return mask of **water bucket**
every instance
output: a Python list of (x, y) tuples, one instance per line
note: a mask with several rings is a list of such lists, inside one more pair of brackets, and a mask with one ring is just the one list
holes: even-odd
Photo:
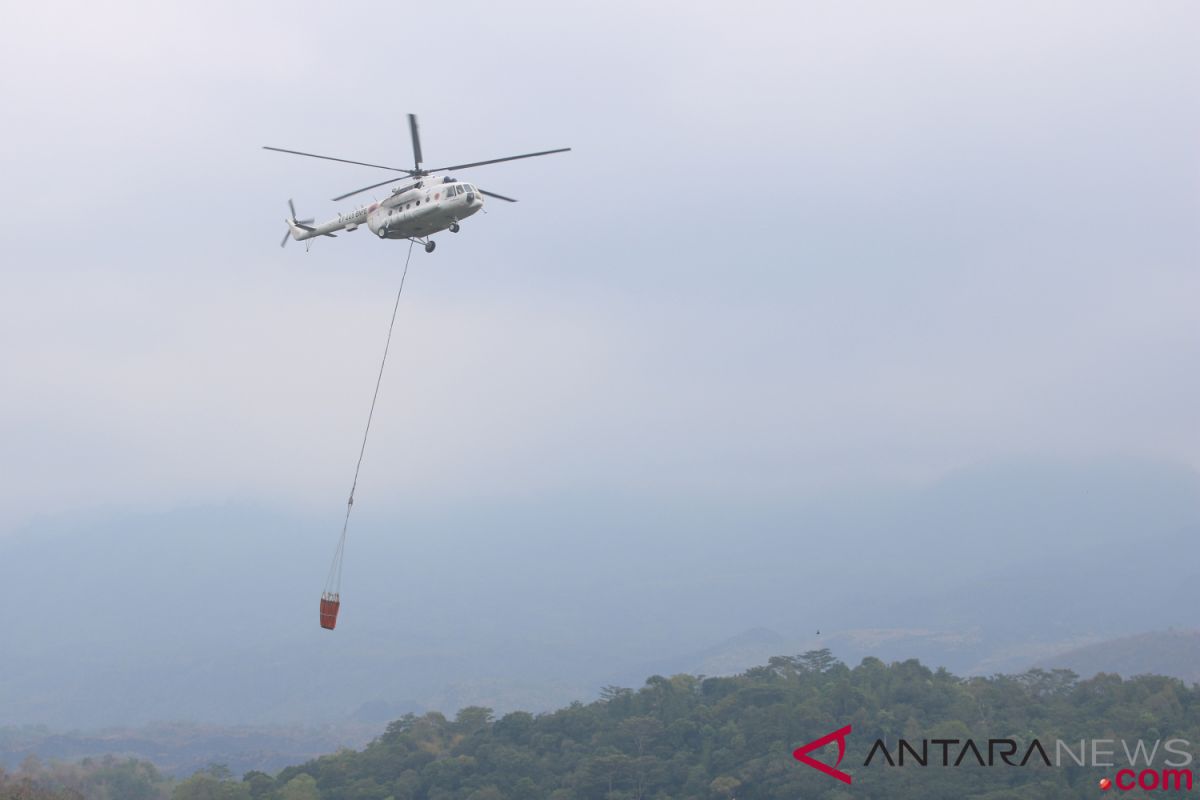
[(339, 595), (335, 593), (326, 593), (321, 596), (320, 605), (320, 624), (322, 628), (332, 630), (335, 628), (337, 616), (340, 605)]

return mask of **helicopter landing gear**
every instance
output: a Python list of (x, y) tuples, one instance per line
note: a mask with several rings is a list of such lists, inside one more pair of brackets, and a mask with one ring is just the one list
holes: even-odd
[(387, 235), (387, 232), (385, 228), (380, 228), (377, 233), (380, 239), (385, 239)]
[(426, 253), (432, 253), (436, 247), (436, 243), (432, 240), (426, 237), (408, 237), (409, 241), (413, 243), (422, 245)]
[(460, 225), (456, 222), (449, 225), (449, 231), (453, 233), (458, 233), (460, 230)]

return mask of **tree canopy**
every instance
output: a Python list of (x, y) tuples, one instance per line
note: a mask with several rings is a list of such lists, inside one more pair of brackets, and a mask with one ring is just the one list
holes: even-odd
[[(1086, 681), (1065, 670), (1034, 670), (1015, 676), (960, 678), (912, 660), (887, 664), (870, 657), (853, 669), (822, 650), (772, 660), (733, 677), (651, 676), (640, 689), (605, 686), (599, 700), (540, 715), (516, 712), (495, 719), (488, 708), (465, 708), (451, 720), (439, 713), (403, 716), (362, 751), (344, 751), (283, 770), (269, 786), (260, 781), (251, 800), (277, 800), (301, 776), (311, 776), (317, 796), (325, 800), (666, 800), (670, 798), (761, 800), (805, 798), (906, 798), (966, 800), (1093, 798), (1103, 770), (1066, 766), (927, 768), (862, 768), (863, 759), (876, 738), (894, 747), (898, 738), (1014, 739), (1021, 742), (1110, 738), (1181, 738), (1200, 744), (1200, 689), (1170, 678), (1145, 675), (1128, 680), (1104, 673)], [(793, 749), (846, 725), (854, 727), (844, 767), (855, 776), (852, 789), (794, 760)], [(814, 755), (831, 763), (836, 756), (832, 744), (828, 753)]]
[[(1188, 740), (1193, 757), (1200, 742), (1200, 689), (1175, 679), (1148, 675), (1126, 680), (1106, 673), (1083, 681), (1067, 670), (1032, 670), (1019, 675), (961, 678), (912, 660), (888, 664), (870, 657), (852, 669), (823, 650), (769, 659), (769, 663), (731, 677), (651, 676), (640, 689), (605, 686), (599, 700), (537, 715), (517, 711), (496, 718), (491, 709), (467, 706), (450, 719), (438, 712), (400, 717), (362, 751), (343, 750), (270, 775), (256, 770), (238, 778), (216, 763), (177, 783), (163, 778), (149, 763), (107, 757), (68, 765), (28, 758), (14, 774), (0, 770), (0, 800), (674, 800), (793, 800), (798, 797), (826, 800), (1058, 800), (1095, 797), (1103, 769), (1071, 766), (944, 767), (934, 758), (927, 767), (862, 765), (876, 739), (897, 753), (898, 740), (971, 739), (1013, 739), (1024, 748), (1036, 738), (1045, 745), (1094, 739)], [(793, 759), (793, 749), (849, 725), (853, 730), (841, 768), (854, 776), (850, 787)], [(837, 759), (835, 744), (811, 755), (829, 765)]]

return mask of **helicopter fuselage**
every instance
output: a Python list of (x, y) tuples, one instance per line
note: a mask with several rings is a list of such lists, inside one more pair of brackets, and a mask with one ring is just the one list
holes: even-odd
[(315, 226), (301, 227), (288, 221), (293, 240), (302, 241), (344, 230), (353, 231), (365, 223), (370, 231), (381, 239), (421, 239), (443, 230), (456, 230), (458, 223), (478, 212), (483, 206), (483, 196), (473, 184), (443, 179), (436, 182), (422, 181), (395, 189), (386, 200), (365, 205)]

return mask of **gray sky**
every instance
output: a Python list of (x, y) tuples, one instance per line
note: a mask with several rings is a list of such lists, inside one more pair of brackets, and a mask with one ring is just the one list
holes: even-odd
[(1200, 12), (1193, 3), (623, 3), (287, 4), (25, 3), (8, 10), (0, 35), (0, 162), (6, 230), (0, 299), (0, 534), (38, 515), (252, 499), (326, 511), (344, 501), (406, 246), (359, 234), (278, 249), (289, 196), (304, 216), (330, 217), (339, 207), (327, 198), (385, 176), (371, 170), (262, 152), (266, 144), (404, 166), (410, 157), (405, 112), (420, 114), (426, 163), (450, 163), (569, 145), (575, 152), (462, 173), (520, 204), (493, 203), (430, 256), (415, 254), (358, 497), (380, 507), (595, 490), (651, 496), (791, 497), (849, 484), (928, 481), (959, 466), (1024, 452), (1070, 458), (1119, 452), (1200, 467), (1200, 247), (1200, 56), (1195, 47)]

